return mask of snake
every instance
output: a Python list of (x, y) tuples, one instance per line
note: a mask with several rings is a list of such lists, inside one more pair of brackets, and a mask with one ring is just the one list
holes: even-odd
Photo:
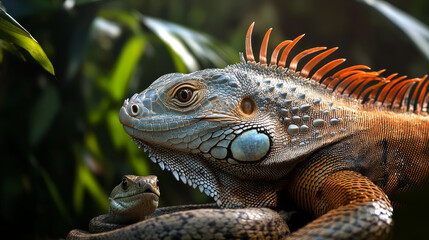
[(160, 191), (157, 184), (158, 180), (154, 175), (146, 176), (124, 175), (121, 181), (112, 191), (109, 197), (110, 204), (108, 214), (103, 214), (95, 217), (89, 221), (88, 231), (78, 229), (74, 229), (69, 232), (66, 239), (71, 240), (97, 239), (101, 240), (114, 239), (132, 240), (141, 239), (282, 239), (290, 232), (287, 224), (279, 213), (269, 208), (254, 208), (224, 209), (218, 208), (215, 203), (172, 206), (160, 208), (158, 206), (160, 195)]

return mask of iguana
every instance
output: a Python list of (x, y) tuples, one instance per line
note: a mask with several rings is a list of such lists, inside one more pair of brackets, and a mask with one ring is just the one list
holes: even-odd
[[(188, 74), (172, 73), (160, 77), (145, 90), (125, 100), (120, 110), (119, 118), (125, 130), (137, 144), (147, 150), (151, 160), (172, 173), (176, 179), (205, 193), (214, 199), (218, 206), (225, 208), (272, 207), (279, 205), (278, 194), (283, 192), (301, 208), (317, 218), (288, 237), (293, 238), (385, 239), (391, 234), (393, 208), (398, 205), (391, 195), (420, 185), (429, 174), (429, 120), (426, 116), (429, 98), (427, 77), (411, 79), (393, 74), (385, 77), (381, 76), (382, 71), (372, 71), (367, 66), (359, 65), (333, 70), (346, 59), (333, 60), (319, 67), (317, 65), (338, 48), (315, 47), (301, 52), (288, 61), (290, 51), (303, 36), (281, 42), (273, 51), (271, 59), (267, 61), (267, 49), (271, 28), (267, 31), (262, 42), (258, 63), (253, 54), (251, 40), (254, 22), (246, 34), (246, 56), (241, 55), (241, 62), (221, 69), (206, 69)], [(317, 52), (316, 56), (302, 64), (302, 58)]]

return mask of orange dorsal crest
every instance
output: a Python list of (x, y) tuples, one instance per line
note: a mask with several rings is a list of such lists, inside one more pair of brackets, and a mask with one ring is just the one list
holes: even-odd
[[(334, 70), (334, 68), (345, 62), (344, 58), (332, 60), (320, 67), (315, 66), (339, 48), (336, 47), (328, 49), (325, 47), (316, 47), (305, 50), (293, 57), (288, 66), (286, 63), (292, 49), (304, 35), (304, 33), (293, 40), (286, 40), (277, 45), (275, 49), (273, 50), (269, 64), (270, 68), (286, 69), (297, 72), (301, 76), (319, 84), (321, 87), (339, 94), (360, 100), (362, 104), (370, 104), (387, 109), (398, 111), (408, 111), (416, 113), (427, 114), (427, 107), (429, 99), (428, 89), (429, 79), (426, 74), (423, 78), (409, 78), (392, 74), (387, 77), (380, 76), (385, 70), (373, 71), (368, 67), (364, 65), (357, 65), (341, 69), (330, 75), (326, 75)], [(253, 54), (251, 39), (254, 23), (254, 21), (250, 26), (246, 35), (245, 46), (245, 55), (248, 63), (257, 63)], [(272, 29), (270, 28), (266, 33), (263, 39), (260, 50), (258, 63), (262, 66), (267, 66), (267, 51), (269, 39)], [(319, 53), (312, 58), (298, 71), (298, 63), (305, 57), (314, 53)]]

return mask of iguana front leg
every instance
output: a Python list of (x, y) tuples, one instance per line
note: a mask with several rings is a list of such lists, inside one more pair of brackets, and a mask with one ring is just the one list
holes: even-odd
[(359, 173), (354, 171), (348, 170), (339, 161), (345, 162), (341, 157), (330, 154), (320, 153), (313, 156), (311, 160), (298, 166), (293, 176), (293, 184), (290, 185), (290, 194), (300, 207), (317, 217), (317, 219), (311, 222), (291, 235), (289, 239), (387, 239), (390, 234), (392, 226), (392, 206), (386, 194), (370, 180)]

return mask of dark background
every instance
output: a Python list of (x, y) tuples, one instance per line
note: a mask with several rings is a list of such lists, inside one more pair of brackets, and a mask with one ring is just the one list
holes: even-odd
[[(344, 65), (365, 64), (375, 70), (387, 69), (386, 75), (397, 72), (412, 77), (420, 77), (429, 72), (427, 60), (403, 32), (376, 11), (359, 1), (329, 0), (313, 0), (273, 1), (246, 0), (228, 1), (127, 0), (117, 1), (77, 0), (73, 8), (66, 9), (62, 0), (2, 0), (3, 4), (9, 14), (13, 17), (37, 39), (54, 65), (56, 78), (46, 72), (23, 51), (26, 62), (4, 50), (0, 65), (0, 205), (2, 234), (17, 228), (16, 238), (39, 239), (63, 239), (72, 228), (85, 228), (92, 217), (108, 211), (107, 196), (124, 174), (159, 175), (162, 206), (211, 201), (205, 195), (175, 180), (171, 173), (161, 171), (127, 136), (118, 120), (118, 111), (124, 99), (142, 90), (162, 74), (173, 72), (187, 72), (193, 69), (146, 24), (138, 21), (137, 13), (163, 20), (166, 27), (172, 22), (211, 36), (204, 47), (214, 50), (221, 61), (204, 58), (204, 54), (193, 52), (191, 47), (187, 46), (199, 68), (222, 67), (238, 61), (238, 52), (244, 51), (244, 37), (250, 22), (256, 21), (253, 39), (254, 46), (259, 45), (266, 30), (272, 26), (270, 49), (284, 39), (292, 39), (301, 34), (306, 33), (293, 53), (315, 46), (340, 47), (333, 57), (349, 59)], [(428, 225), (427, 214), (428, 194), (423, 191), (415, 194), (405, 200), (409, 207), (395, 215), (399, 240), (423, 232)], [(429, 25), (429, 0), (395, 0), (389, 3)], [(179, 40), (186, 43), (182, 36), (176, 34)]]

